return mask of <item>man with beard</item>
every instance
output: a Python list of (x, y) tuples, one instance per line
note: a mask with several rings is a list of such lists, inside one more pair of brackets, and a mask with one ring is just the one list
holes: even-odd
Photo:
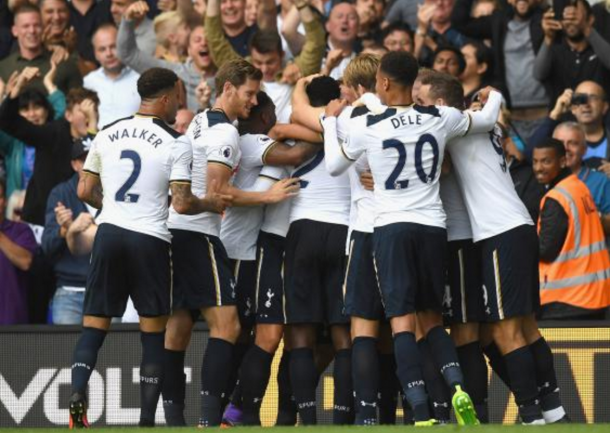
[[(590, 4), (585, 0), (577, 0), (574, 6), (565, 7), (562, 21), (557, 20), (554, 11), (550, 10), (545, 13), (542, 22), (542, 26), (545, 37), (536, 58), (534, 66), (534, 77), (547, 85), (553, 101), (567, 88), (574, 88), (583, 81), (587, 80), (594, 81), (605, 87), (610, 83), (610, 45), (593, 27), (594, 20)], [(560, 43), (555, 43), (559, 32), (563, 30), (564, 36)]]
[[(452, 23), (455, 29), (468, 37), (492, 40), (493, 58), (495, 67), (493, 81), (500, 89), (510, 105), (513, 124), (523, 139), (527, 140), (547, 113), (548, 96), (543, 86), (534, 77), (534, 65), (535, 57), (544, 39), (541, 23), (543, 11), (536, 0), (508, 0), (512, 7), (499, 9), (493, 12), (492, 15), (475, 18), (470, 17), (473, 0), (457, 0), (452, 16)], [(555, 8), (560, 11), (565, 0), (555, 1)]]

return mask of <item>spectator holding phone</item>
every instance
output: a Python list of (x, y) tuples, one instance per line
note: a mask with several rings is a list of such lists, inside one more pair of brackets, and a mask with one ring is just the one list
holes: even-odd
[[(550, 9), (543, 15), (542, 26), (544, 33), (544, 41), (537, 54), (534, 66), (534, 77), (545, 84), (550, 91), (551, 101), (555, 100), (567, 88), (573, 88), (583, 81), (588, 80), (596, 82), (607, 88), (610, 83), (610, 44), (593, 27), (594, 19), (591, 8), (587, 0), (576, 0), (573, 5), (568, 6), (563, 11), (562, 21), (557, 20), (554, 10)], [(563, 36), (559, 42), (558, 37), (562, 32)]]

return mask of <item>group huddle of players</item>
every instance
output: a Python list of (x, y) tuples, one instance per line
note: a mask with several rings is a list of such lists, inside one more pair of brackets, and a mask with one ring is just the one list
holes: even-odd
[(213, 108), (197, 114), (183, 137), (170, 128), (183, 94), (176, 75), (158, 67), (143, 73), (137, 84), (142, 101), (139, 113), (106, 126), (93, 141), (78, 188), (79, 198), (102, 210), (93, 248), (85, 302), (83, 331), (74, 351), (70, 427), (88, 427), (86, 388), (112, 317), (120, 316), (130, 295), (140, 316), (142, 343), (140, 426), (152, 426), (160, 394), (169, 426), (185, 425), (184, 356), (195, 320), (201, 314), (211, 330), (201, 369), (201, 426), (260, 425), (260, 408), (270, 377), (272, 359), (283, 337), (284, 347), (279, 373), (280, 401), (278, 424), (295, 424), (297, 411), (302, 425), (316, 424), (316, 390), (325, 352), (319, 349), (319, 328), (326, 328), (334, 350), (334, 424), (372, 425), (383, 422), (400, 389), (416, 427), (448, 422), (450, 404), (461, 426), (487, 422), (487, 356), (492, 367), (513, 392), (523, 424), (541, 424), (568, 420), (559, 398), (551, 351), (539, 332), (534, 315), (539, 303), (537, 237), (533, 222), (516, 193), (504, 159), (501, 133), (496, 123), (503, 97), (489, 87), (480, 92), (481, 111), (463, 111), (464, 95), (460, 82), (445, 74), (419, 70), (416, 59), (406, 52), (391, 52), (380, 59), (370, 55), (358, 55), (345, 70), (343, 81), (359, 98), (350, 105), (339, 98), (339, 84), (327, 77), (301, 79), (294, 88), (292, 125), (276, 125), (275, 106), (261, 88), (261, 73), (244, 59), (225, 64), (216, 75), (217, 98)]

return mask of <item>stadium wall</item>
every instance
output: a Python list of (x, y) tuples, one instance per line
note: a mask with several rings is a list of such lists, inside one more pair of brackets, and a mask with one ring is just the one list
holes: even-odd
[[(21, 326), (0, 328), (0, 427), (48, 427), (66, 425), (68, 420), (67, 403), (70, 391), (70, 367), (72, 352), (80, 331), (80, 327), (64, 326)], [(562, 398), (569, 414), (575, 422), (610, 423), (610, 326), (607, 322), (591, 323), (572, 323), (547, 323), (543, 333), (553, 348)], [(133, 425), (138, 423), (140, 342), (135, 325), (115, 325), (106, 340), (90, 383), (90, 399), (89, 420), (98, 426)], [(187, 392), (187, 421), (193, 426), (197, 421), (199, 402), (198, 394), (201, 362), (208, 336), (207, 329), (198, 323), (186, 358)], [(517, 415), (513, 397), (494, 374), (491, 378), (489, 397), (491, 420), (496, 423), (514, 423)], [(333, 401), (332, 364), (325, 373), (318, 390), (319, 416), (320, 423), (331, 423)], [(272, 425), (276, 415), (277, 399), (277, 387), (273, 377), (263, 404), (263, 425)], [(162, 406), (156, 415), (158, 424), (164, 424)], [(275, 377), (280, 357), (276, 356), (272, 372)]]

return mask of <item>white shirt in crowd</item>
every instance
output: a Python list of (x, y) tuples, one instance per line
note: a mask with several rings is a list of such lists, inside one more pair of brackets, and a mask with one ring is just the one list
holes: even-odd
[(100, 129), (117, 120), (123, 118), (133, 115), (138, 110), (140, 103), (140, 97), (137, 91), (137, 81), (139, 77), (138, 73), (128, 67), (124, 67), (118, 77), (114, 78), (109, 77), (101, 67), (85, 76), (83, 82), (84, 87), (88, 89), (96, 92), (100, 100), (98, 109), (99, 113), (99, 127)]
[(290, 122), (290, 118), (292, 111), (291, 99), (293, 90), (293, 86), (284, 83), (272, 82), (263, 82), (262, 90), (266, 92), (275, 105), (275, 111), (278, 123), (286, 124)]

